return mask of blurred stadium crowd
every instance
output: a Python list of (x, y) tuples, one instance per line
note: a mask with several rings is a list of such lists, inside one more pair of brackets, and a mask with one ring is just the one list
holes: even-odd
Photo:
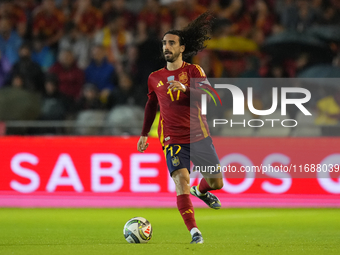
[[(25, 120), (73, 120), (81, 118), (86, 123), (88, 119), (98, 121), (106, 119), (111, 114), (112, 125), (118, 125), (128, 118), (140, 121), (147, 96), (147, 79), (150, 73), (165, 65), (161, 52), (160, 40), (165, 32), (172, 28), (181, 29), (206, 10), (211, 10), (216, 16), (210, 40), (207, 44), (207, 49), (188, 61), (201, 65), (208, 77), (217, 78), (283, 78), (296, 77), (311, 78), (340, 77), (340, 1), (334, 0), (158, 0), (1, 0), (0, 8), (0, 121)], [(329, 89), (317, 87), (317, 96), (310, 107), (324, 113), (323, 119), (319, 119), (320, 125), (337, 124), (340, 117), (340, 84), (331, 84)], [(268, 109), (268, 87), (256, 90), (257, 109)], [(37, 131), (25, 129), (25, 133), (57, 132), (51, 129)], [(91, 115), (83, 117), (84, 112), (96, 110), (97, 119)], [(113, 134), (119, 134), (126, 131), (113, 131)], [(127, 126), (139, 125), (130, 122)]]

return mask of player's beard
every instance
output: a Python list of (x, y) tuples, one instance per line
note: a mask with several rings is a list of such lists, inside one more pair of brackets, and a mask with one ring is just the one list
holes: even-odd
[(175, 62), (178, 58), (180, 54), (180, 52), (176, 53), (172, 53), (171, 51), (171, 55), (165, 56), (165, 53), (163, 53), (164, 57), (166, 61), (171, 63)]

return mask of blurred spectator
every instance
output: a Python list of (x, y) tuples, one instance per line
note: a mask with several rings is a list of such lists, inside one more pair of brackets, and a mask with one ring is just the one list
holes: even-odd
[(171, 24), (172, 22), (172, 17), (168, 8), (162, 7), (160, 6), (159, 1), (155, 0), (147, 0), (147, 1), (144, 7), (140, 12), (138, 17), (139, 21), (141, 21), (145, 23), (149, 33), (153, 35), (158, 35), (160, 31), (160, 24)]
[(319, 16), (322, 13), (323, 9), (327, 4), (327, 6), (331, 3), (327, 0), (311, 0), (310, 3), (311, 1), (311, 6)]
[(287, 78), (289, 77), (289, 73), (288, 73), (283, 65), (282, 60), (280, 61), (271, 61), (268, 65), (268, 71), (266, 75), (266, 78)]
[[(122, 66), (121, 66), (123, 70), (121, 71), (127, 73), (132, 79), (134, 83), (140, 83), (141, 81), (139, 75), (140, 75), (140, 71), (137, 65), (138, 58), (139, 54), (138, 47), (137, 45), (131, 45), (128, 47), (127, 54), (127, 58), (122, 62)], [(117, 69), (116, 73), (118, 71)]]
[(8, 75), (11, 70), (11, 65), (5, 56), (2, 56), (0, 51), (0, 88), (4, 86)]
[(8, 59), (12, 66), (16, 61), (17, 61), (19, 56), (18, 53), (20, 46), (22, 43), (22, 39), (18, 34), (16, 31), (12, 30), (12, 26), (10, 20), (7, 18), (2, 18), (0, 21), (0, 49), (2, 56), (4, 56)]
[(207, 9), (206, 7), (201, 5), (198, 0), (188, 0), (184, 1), (178, 1), (176, 4), (176, 10), (175, 17), (181, 16), (185, 16), (186, 17), (191, 21), (193, 20), (203, 13), (207, 11)]
[(147, 25), (144, 21), (140, 20), (138, 20), (136, 27), (135, 43), (138, 44), (140, 44), (144, 42), (149, 39), (150, 34), (149, 36)]
[(65, 21), (69, 21), (71, 18), (71, 13), (72, 7), (74, 4), (74, 0), (54, 0), (56, 1), (56, 5), (58, 9), (62, 12), (65, 19)]
[(322, 14), (322, 15), (317, 22), (318, 24), (323, 25), (339, 25), (340, 23), (340, 11), (333, 8), (333, 7), (330, 6), (325, 9), (325, 10)]
[(41, 6), (37, 7), (34, 12), (33, 23), (33, 36), (36, 37), (40, 36), (46, 40), (47, 45), (52, 46), (50, 47), (56, 48), (58, 41), (63, 35), (63, 29), (65, 18), (62, 12), (56, 8), (54, 0), (43, 0)]
[(109, 97), (108, 102), (108, 107), (111, 108), (118, 105), (138, 105), (144, 107), (146, 102), (146, 97), (142, 97), (141, 95), (143, 95), (142, 88), (138, 86), (134, 86), (132, 82), (132, 81), (128, 75), (124, 73), (120, 73), (119, 76), (118, 82), (118, 86), (113, 90)]
[(25, 88), (31, 91), (35, 91), (40, 93), (44, 92), (43, 91), (44, 76), (40, 66), (35, 62), (33, 61), (31, 56), (32, 54), (30, 45), (28, 43), (24, 43), (20, 48), (19, 53), (19, 59), (14, 65), (12, 69), (12, 77), (16, 75), (20, 75), (24, 78)]
[(131, 30), (135, 27), (136, 22), (136, 18), (135, 15), (126, 8), (126, 1), (124, 0), (105, 0), (103, 4), (103, 12), (104, 20), (105, 24), (108, 24), (112, 16), (122, 15), (124, 17), (125, 23), (124, 25), (126, 29)]
[(295, 71), (296, 75), (297, 75), (308, 68), (312, 66), (312, 65), (316, 63), (312, 63), (311, 61), (311, 57), (310, 54), (306, 53), (301, 53), (296, 59), (294, 64), (295, 66)]
[(26, 33), (27, 25), (27, 18), (25, 13), (23, 9), (17, 4), (10, 0), (2, 0), (0, 4), (0, 19), (7, 18), (8, 18), (15, 27), (18, 34), (23, 37)]
[(250, 35), (250, 39), (254, 42), (259, 46), (260, 46), (264, 43), (266, 38), (264, 34), (263, 30), (262, 30), (258, 28), (254, 28)]
[(31, 17), (31, 14), (36, 7), (37, 7), (38, 1), (34, 0), (10, 0), (16, 5), (26, 12), (26, 15), (28, 19)]
[[(248, 12), (252, 12), (254, 9), (255, 7), (256, 9), (256, 5), (258, 1), (259, 0), (244, 0), (246, 8)], [(270, 6), (274, 8), (275, 4), (277, 4), (281, 1), (286, 1), (284, 0), (265, 0)], [(287, 0), (289, 1), (291, 0)]]
[(136, 63), (138, 72), (139, 82), (142, 86), (146, 88), (146, 94), (147, 92), (147, 82), (149, 74), (154, 71), (164, 67), (166, 63), (162, 54), (162, 45), (159, 39), (151, 37), (147, 37), (145, 41), (138, 44), (138, 58)]
[(25, 84), (24, 77), (19, 74), (14, 74), (11, 80), (10, 86), (14, 88), (21, 89), (25, 89)]
[(59, 54), (58, 61), (50, 68), (49, 72), (56, 74), (58, 78), (59, 82), (59, 91), (67, 96), (71, 98), (75, 101), (80, 95), (82, 87), (84, 83), (84, 72), (78, 68), (75, 62), (73, 54), (71, 50), (61, 50)]
[(90, 64), (85, 71), (85, 79), (87, 83), (95, 84), (97, 88), (100, 93), (105, 90), (113, 91), (114, 85), (114, 81), (115, 71), (112, 65), (107, 61), (106, 56), (105, 48), (101, 45), (97, 45), (92, 48), (92, 60)]
[(212, 33), (211, 31), (212, 38), (216, 38), (232, 36), (233, 35), (232, 30), (232, 24), (230, 20), (223, 18), (219, 18), (215, 20), (212, 26)]
[(101, 12), (99, 12), (99, 10), (92, 6), (91, 1), (92, 0), (78, 0), (75, 6), (76, 10), (74, 11), (73, 18), (74, 22), (81, 33), (90, 37), (91, 38), (93, 38), (95, 34), (103, 25), (103, 21)]
[(315, 23), (318, 18), (316, 10), (312, 8), (310, 1), (306, 0), (297, 0), (296, 4), (287, 7), (283, 12), (281, 17), (281, 21), (282, 25), (288, 29), (292, 29), (300, 31), (304, 31)]
[(35, 38), (34, 40), (33, 38), (33, 43), (32, 60), (39, 64), (41, 67), (43, 71), (47, 71), (54, 63), (55, 61), (55, 57), (52, 51), (49, 46), (45, 45), (44, 40), (40, 38)]
[(254, 10), (252, 14), (253, 18), (253, 21), (255, 25), (255, 28), (259, 29), (266, 37), (272, 33), (272, 28), (275, 22), (275, 16), (274, 11), (272, 7), (269, 3), (268, 0), (257, 0), (255, 3)]
[[(15, 74), (12, 78), (9, 86), (1, 89), (0, 98), (0, 120), (36, 120), (39, 115), (41, 99), (39, 94), (34, 92), (28, 91), (25, 88), (25, 82), (23, 77), (19, 74)], [(25, 128), (15, 128), (7, 130), (7, 134), (25, 134)]]
[(334, 7), (331, 3), (327, 1), (323, 1), (322, 4), (319, 9), (321, 12), (317, 21), (318, 24), (321, 25), (339, 25), (340, 23), (340, 11), (339, 9)]
[[(246, 64), (244, 72), (240, 75), (240, 78), (260, 78), (260, 71), (259, 73), (260, 65), (260, 59), (256, 56), (248, 56), (246, 59)], [(257, 89), (259, 90), (255, 84), (254, 86), (254, 90)]]
[(59, 42), (59, 48), (60, 50), (69, 49), (72, 51), (77, 61), (78, 67), (82, 69), (84, 69), (88, 66), (90, 57), (90, 53), (91, 40), (85, 36), (80, 33), (73, 22), (71, 22), (66, 25), (65, 30), (65, 34), (61, 39)]
[[(320, 50), (302, 47), (295, 51), (290, 46), (287, 54), (283, 53), (278, 57), (273, 53), (268, 56), (259, 54), (258, 50), (268, 36), (286, 29), (304, 31), (314, 24), (329, 25), (340, 24), (340, 5), (338, 0), (170, 0), (146, 0), (142, 1), (108, 0), (1, 0), (0, 4), (0, 87), (9, 86), (1, 89), (1, 93), (9, 88), (22, 94), (34, 91), (45, 92), (41, 119), (66, 119), (71, 109), (102, 109), (124, 104), (136, 104), (144, 106), (147, 92), (147, 79), (150, 73), (164, 66), (165, 62), (162, 57), (160, 38), (170, 28), (183, 29), (189, 22), (208, 9), (214, 13), (216, 17), (211, 35), (212, 39), (207, 44), (207, 49), (188, 61), (201, 65), (209, 77), (258, 77), (277, 78), (292, 77), (315, 64), (332, 61), (333, 53), (324, 54), (320, 45)], [(271, 89), (253, 84), (255, 98), (259, 95), (265, 99), (271, 98)], [(335, 96), (322, 99), (318, 103), (319, 110), (329, 106), (334, 109), (335, 104), (340, 105)], [(338, 118), (337, 113), (322, 113), (320, 119), (326, 119), (325, 123), (331, 123)], [(335, 32), (331, 46), (327, 41), (324, 48), (329, 47), (340, 56)], [(41, 69), (48, 70), (57, 76), (60, 82), (48, 76), (44, 87), (44, 76)], [(33, 50), (31, 55), (30, 46), (25, 44), (20, 50), (23, 37), (32, 41)], [(271, 101), (262, 100), (261, 105), (265, 109), (271, 106)], [(329, 34), (325, 29), (324, 39), (322, 34), (318, 40), (324, 40)], [(279, 79), (275, 87), (281, 87)], [(281, 15), (279, 20), (274, 10)], [(58, 63), (54, 62), (58, 53)], [(132, 8), (137, 13), (131, 13)]]
[(336, 9), (340, 10), (340, 2), (337, 0), (329, 0), (332, 6)]
[(63, 94), (59, 92), (58, 87), (58, 78), (53, 74), (47, 74), (46, 77), (44, 85), (45, 90), (44, 95), (42, 99), (42, 102), (40, 118), (42, 120), (64, 120), (67, 112), (67, 100)]
[(103, 4), (106, 0), (91, 0), (92, 5), (96, 8), (99, 9), (101, 8)]
[(174, 25), (174, 29), (179, 30), (181, 30), (187, 26), (190, 22), (191, 21), (187, 18), (189, 17), (183, 16), (178, 16), (175, 18)]
[(315, 120), (315, 124), (320, 125), (335, 125), (339, 123), (340, 117), (340, 91), (338, 88), (338, 90), (334, 95), (330, 95), (323, 98), (318, 101), (316, 107), (317, 105), (317, 116)]
[(77, 111), (88, 110), (96, 110), (103, 109), (103, 106), (100, 100), (100, 98), (97, 86), (91, 83), (88, 83), (84, 85), (82, 96), (79, 99), (76, 104), (76, 109)]
[(250, 34), (252, 27), (252, 23), (251, 16), (246, 11), (246, 7), (243, 0), (231, 0), (229, 1), (220, 1), (220, 6), (221, 10), (217, 13), (220, 18), (224, 18), (230, 20), (232, 24), (231, 30), (233, 35), (238, 35), (246, 37)]
[(168, 22), (164, 21), (160, 23), (160, 27), (159, 31), (158, 38), (163, 38), (164, 34), (168, 31), (172, 29), (172, 24)]
[(223, 76), (221, 75), (226, 76), (226, 74), (222, 63), (218, 58), (214, 52), (206, 50), (206, 51), (199, 52), (193, 59), (195, 63), (197, 63), (201, 66), (205, 73), (207, 77), (217, 78), (221, 78)]
[(95, 41), (96, 44), (100, 44), (104, 46), (107, 51), (107, 55), (109, 62), (114, 63), (120, 62), (124, 60), (126, 56), (127, 47), (133, 42), (133, 38), (131, 33), (125, 29), (124, 25), (125, 23), (124, 18), (121, 14), (117, 16), (113, 16), (106, 27), (99, 32), (96, 36)]
[(209, 0), (198, 0), (198, 3), (202, 6), (206, 7), (207, 8), (212, 4), (210, 3), (214, 1)]

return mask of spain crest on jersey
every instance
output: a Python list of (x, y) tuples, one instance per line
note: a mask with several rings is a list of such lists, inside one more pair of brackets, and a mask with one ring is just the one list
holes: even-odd
[(187, 72), (183, 72), (179, 74), (179, 82), (183, 83), (181, 84), (186, 84), (188, 81), (188, 76)]
[(178, 156), (176, 156), (172, 158), (171, 157), (172, 165), (176, 167), (177, 166), (180, 164), (180, 161)]

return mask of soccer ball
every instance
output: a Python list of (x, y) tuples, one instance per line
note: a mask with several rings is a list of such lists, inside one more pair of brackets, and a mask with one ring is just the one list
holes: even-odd
[(128, 220), (124, 227), (123, 232), (125, 238), (127, 242), (132, 243), (146, 243), (151, 239), (152, 235), (152, 227), (149, 221), (142, 217), (135, 217), (129, 220)]

